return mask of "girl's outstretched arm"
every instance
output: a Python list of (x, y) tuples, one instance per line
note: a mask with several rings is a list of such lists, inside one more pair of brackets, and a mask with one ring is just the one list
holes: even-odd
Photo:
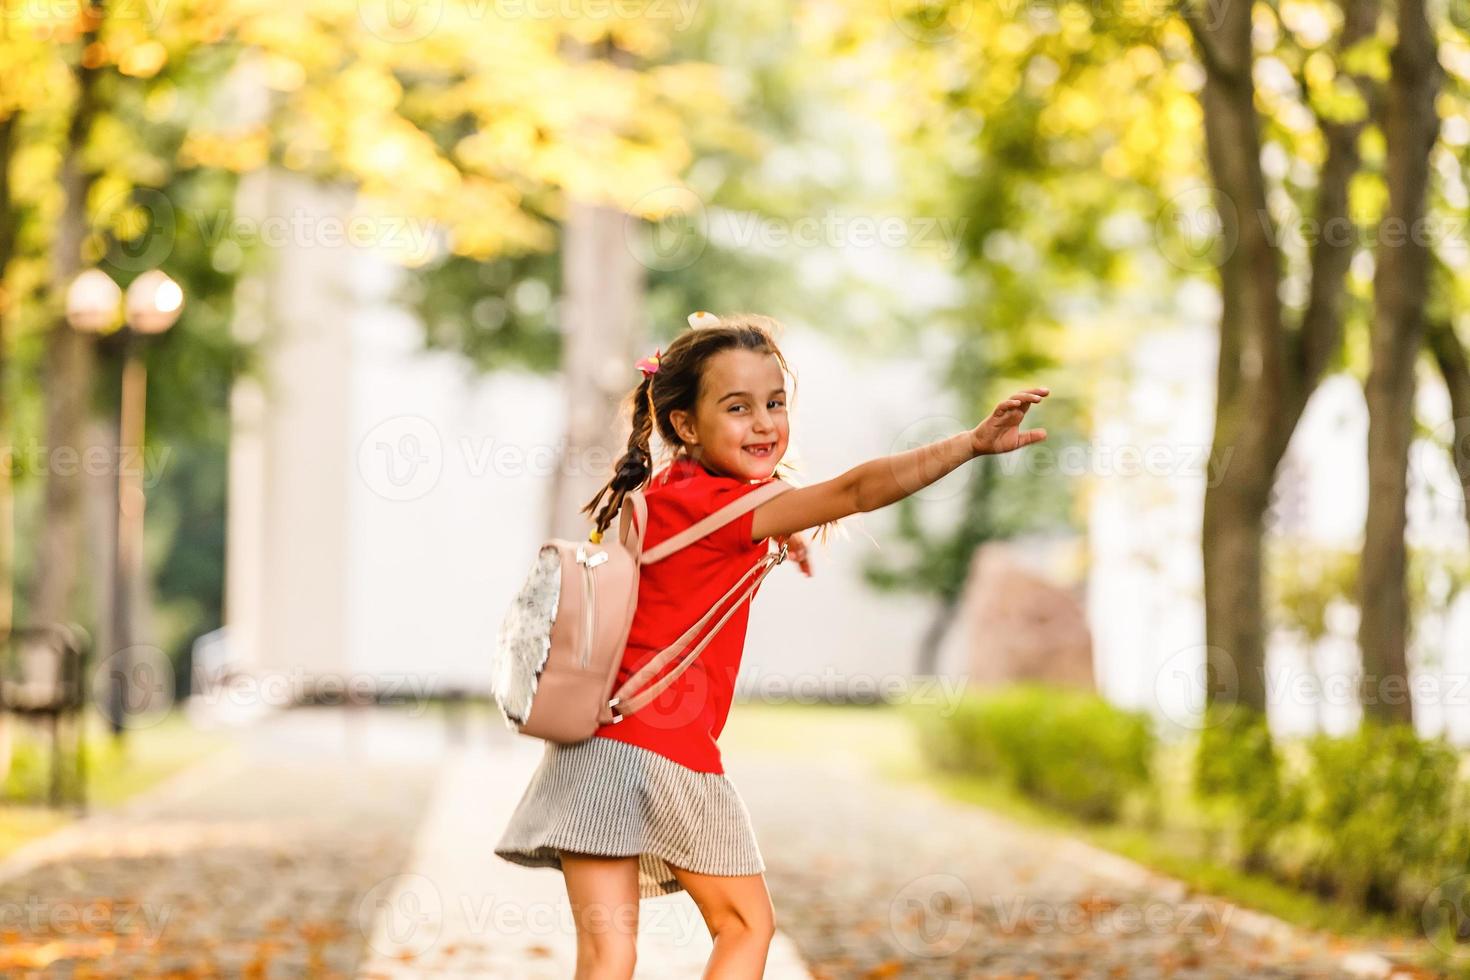
[(755, 509), (752, 530), (753, 540), (793, 533), (860, 512), (872, 511), (895, 502), (939, 480), (965, 462), (979, 455), (1005, 453), (1046, 439), (1046, 429), (1020, 430), (1019, 426), (1027, 409), (1050, 393), (1047, 387), (1025, 389), (1000, 402), (992, 413), (974, 429), (901, 453), (869, 460), (832, 479), (783, 493)]

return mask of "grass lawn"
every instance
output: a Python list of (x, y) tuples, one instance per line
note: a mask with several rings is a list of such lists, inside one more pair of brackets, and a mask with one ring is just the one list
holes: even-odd
[[(103, 717), (89, 710), (86, 722), (88, 805), (94, 809), (104, 809), (122, 803), (233, 743), (229, 731), (203, 732), (195, 730), (180, 711), (173, 711), (154, 724), (128, 731), (121, 746), (115, 744)], [(43, 729), (9, 718), (13, 751), (10, 769), (4, 781), (5, 800), (0, 802), (0, 857), (4, 857), (28, 841), (48, 833), (77, 818), (71, 807), (57, 810), (43, 805), (49, 778), (49, 735)]]
[[(924, 784), (956, 800), (984, 807), (1030, 827), (1046, 827), (1078, 838), (1184, 882), (1195, 889), (1274, 916), (1305, 929), (1318, 930), (1373, 944), (1377, 948), (1430, 960), (1434, 952), (1421, 933), (1378, 917), (1298, 891), (1261, 876), (1245, 874), (1204, 857), (1201, 838), (1187, 832), (1171, 834), (1129, 823), (1094, 825), (1035, 803), (1000, 781), (953, 775), (932, 770), (926, 763), (911, 725), (894, 707), (748, 703), (735, 704), (720, 740), (722, 750), (734, 754), (773, 754), (810, 760), (813, 764), (866, 766), (885, 779)], [(1165, 756), (1164, 780), (1179, 779), (1179, 760)]]

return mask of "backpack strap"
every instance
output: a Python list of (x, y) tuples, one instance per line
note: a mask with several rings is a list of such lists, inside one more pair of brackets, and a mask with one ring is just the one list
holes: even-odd
[[(636, 489), (625, 494), (620, 512), (618, 540), (636, 556), (643, 553), (643, 543), (647, 528), (647, 506), (642, 491)], [(629, 536), (630, 520), (635, 519), (636, 539), (630, 543)]]
[[(775, 496), (795, 488), (779, 479), (773, 479), (755, 489), (745, 493), (730, 503), (683, 530), (671, 536), (645, 552), (639, 550), (641, 564), (648, 564), (658, 561), (715, 531)], [(640, 526), (646, 525), (646, 506), (645, 511), (640, 513)]]
[[(711, 609), (672, 644), (660, 652), (630, 677), (614, 694), (607, 706), (615, 722), (636, 711), (651, 701), (688, 668), (733, 614), (753, 593), (767, 573), (786, 558), (787, 546), (784, 542), (778, 552), (768, 552), (747, 570), (728, 592), (713, 604)], [(727, 599), (738, 591), (739, 595), (715, 624), (684, 656), (682, 660), (655, 683), (632, 697), (627, 694), (653, 677), (666, 665), (678, 656)]]
[[(605, 711), (615, 723), (650, 702), (689, 667), (737, 609), (750, 597), (767, 573), (786, 558), (787, 545), (783, 543), (777, 553), (767, 551), (694, 625), (631, 676), (611, 697)], [(742, 496), (644, 553), (643, 546), (647, 523), (646, 501), (640, 489), (625, 494), (620, 523), (620, 539), (639, 557), (640, 565), (657, 561), (724, 526), (769, 499), (794, 488), (777, 478)], [(699, 642), (685, 652), (691, 641), (731, 596), (738, 595), (721, 617)], [(630, 697), (629, 693), (648, 681), (682, 653), (683, 659), (650, 687)], [(636, 517), (636, 549), (628, 542), (629, 520)]]

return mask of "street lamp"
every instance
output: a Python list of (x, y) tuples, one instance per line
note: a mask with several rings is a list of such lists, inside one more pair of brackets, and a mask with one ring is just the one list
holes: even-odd
[[(141, 340), (168, 330), (178, 320), (183, 304), (182, 287), (156, 268), (136, 277), (124, 294), (102, 270), (90, 269), (79, 275), (67, 291), (67, 319), (75, 329), (99, 334), (99, 345), (115, 347), (121, 354), (122, 367), (116, 453), (119, 462), (113, 510), (114, 528), (114, 552), (112, 602), (110, 716), (114, 737), (123, 734), (128, 690), (133, 625), (131, 613), (135, 582), (141, 577), (143, 526), (145, 499), (140, 468), (121, 465), (123, 448), (137, 446), (140, 460), (144, 437), (146, 372)], [(123, 307), (123, 325), (114, 331), (120, 299)]]
[(155, 269), (144, 273), (135, 279), (128, 289), (126, 295), (126, 322), (133, 330), (143, 334), (155, 334), (164, 332), (175, 323), (181, 312), (183, 301), (183, 293), (181, 287), (164, 273)]
[(69, 287), (66, 297), (66, 317), (71, 326), (79, 331), (98, 334), (108, 333), (118, 323), (118, 308), (123, 294), (115, 282), (99, 269), (89, 269), (77, 276)]

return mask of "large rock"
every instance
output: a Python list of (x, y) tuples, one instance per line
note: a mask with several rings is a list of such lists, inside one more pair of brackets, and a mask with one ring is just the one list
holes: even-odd
[(978, 549), (972, 561), (970, 576), (960, 613), (960, 624), (966, 636), (969, 683), (981, 686), (1029, 680), (1095, 689), (1091, 635), (1082, 605), (1072, 593), (1022, 566), (1003, 543), (993, 543)]

